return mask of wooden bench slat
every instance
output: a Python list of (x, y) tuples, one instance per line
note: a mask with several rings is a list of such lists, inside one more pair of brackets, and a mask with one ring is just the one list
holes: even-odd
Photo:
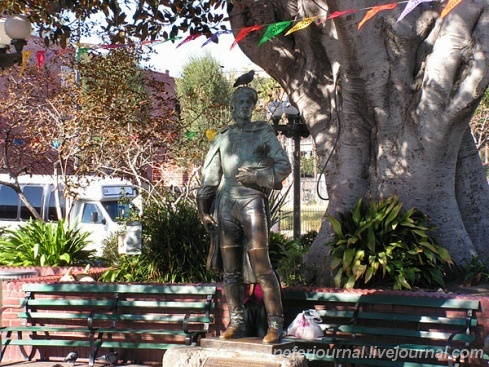
[(22, 285), (22, 292), (51, 293), (113, 293), (137, 294), (168, 295), (214, 295), (216, 290), (215, 286), (202, 286), (180, 285), (161, 285), (139, 284), (123, 284), (97, 283), (96, 287), (91, 283), (54, 283), (50, 284), (31, 283)]

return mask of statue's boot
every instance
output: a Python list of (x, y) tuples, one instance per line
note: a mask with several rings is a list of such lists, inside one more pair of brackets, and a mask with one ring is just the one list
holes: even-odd
[(281, 316), (267, 316), (268, 324), (267, 334), (263, 338), (262, 342), (266, 344), (272, 344), (280, 342), (283, 334), (284, 318)]
[(277, 276), (271, 266), (267, 247), (248, 250), (251, 263), (257, 279), (262, 289), (264, 303), (267, 314), (268, 326), (267, 333), (261, 342), (268, 344), (271, 344), (279, 342), (283, 333), (284, 318), (283, 317), (283, 308), (281, 296), (281, 287)]
[(224, 274), (224, 286), (223, 286), (230, 315), (230, 321), (225, 331), (220, 336), (221, 339), (233, 339), (246, 337), (247, 333), (244, 315), (244, 308), (243, 304), (244, 288), (241, 276), (233, 274)]

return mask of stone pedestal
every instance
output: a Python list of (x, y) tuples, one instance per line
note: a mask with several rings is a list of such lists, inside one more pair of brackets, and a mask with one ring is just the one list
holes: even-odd
[(260, 338), (246, 338), (231, 340), (222, 340), (215, 338), (206, 338), (201, 340), (201, 346), (197, 347), (188, 346), (176, 347), (171, 348), (166, 351), (163, 360), (163, 367), (307, 367), (307, 361), (302, 354), (294, 352), (294, 342), (285, 342), (269, 345), (262, 343)]

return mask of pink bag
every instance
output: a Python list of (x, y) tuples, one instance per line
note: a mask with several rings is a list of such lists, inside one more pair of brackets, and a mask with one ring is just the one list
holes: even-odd
[(287, 335), (296, 337), (302, 339), (306, 339), (310, 340), (315, 339), (322, 337), (324, 333), (319, 324), (322, 320), (317, 311), (313, 309), (305, 310), (298, 314), (294, 320), (290, 325), (287, 330)]

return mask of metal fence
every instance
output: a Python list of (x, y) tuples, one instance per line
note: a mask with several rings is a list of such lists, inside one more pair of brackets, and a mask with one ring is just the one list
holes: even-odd
[[(301, 233), (304, 234), (314, 230), (315, 231), (319, 231), (326, 208), (322, 207), (314, 206), (301, 206)], [(293, 233), (293, 212), (292, 207), (284, 207), (279, 211), (280, 215), (280, 219), (279, 222), (274, 230), (283, 234), (291, 237)]]

